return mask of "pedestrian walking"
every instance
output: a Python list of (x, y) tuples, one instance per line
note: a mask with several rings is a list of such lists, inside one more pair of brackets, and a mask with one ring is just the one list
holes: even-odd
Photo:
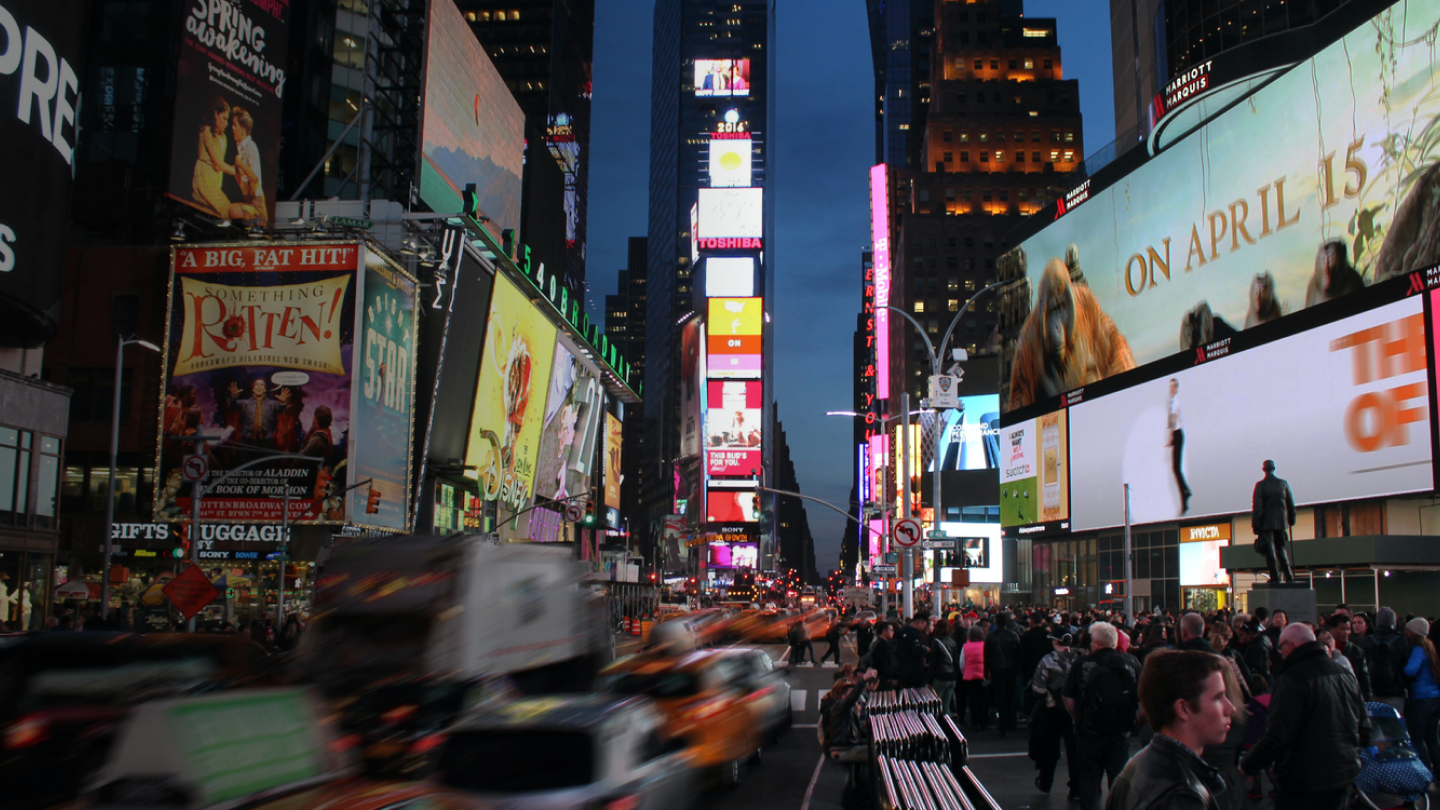
[(1140, 664), (1133, 656), (1117, 650), (1118, 632), (1114, 626), (1104, 621), (1095, 621), (1089, 627), (1091, 653), (1076, 661), (1068, 675), (1064, 691), (1064, 702), (1076, 724), (1079, 759), (1079, 800), (1082, 810), (1095, 810), (1099, 805), (1101, 776), (1108, 775), (1113, 786), (1129, 756), (1129, 737), (1137, 722), (1140, 705), (1138, 691)]
[(943, 713), (952, 715), (956, 713), (955, 696), (959, 651), (950, 635), (949, 621), (941, 620), (936, 624), (930, 640), (932, 667), (932, 685), (940, 700)]
[(1360, 746), (1368, 742), (1370, 723), (1354, 676), (1331, 657), (1307, 625), (1290, 624), (1281, 633), (1279, 650), (1285, 664), (1274, 682), (1265, 733), (1240, 763), (1246, 775), (1255, 775), (1273, 764), (1277, 790), (1275, 810), (1341, 810), (1346, 807), (1354, 780), (1360, 771)]
[[(1233, 659), (1219, 653), (1211, 641), (1205, 638), (1206, 625), (1203, 617), (1194, 611), (1182, 615), (1179, 624), (1179, 642), (1176, 646), (1177, 650), (1218, 655), (1223, 665), (1222, 671), (1227, 689), (1227, 698), (1236, 709), (1231, 718), (1230, 728), (1224, 740), (1219, 743), (1207, 744), (1201, 754), (1203, 760), (1214, 769), (1227, 788), (1215, 798), (1221, 810), (1243, 810), (1243, 778), (1238, 767), (1240, 755), (1245, 742), (1248, 728), (1248, 717), (1243, 708), (1250, 696), (1248, 686), (1239, 664)], [(1229, 632), (1229, 627), (1219, 623), (1216, 627), (1222, 635)]]
[(821, 664), (832, 657), (832, 653), (837, 667), (841, 662), (840, 654), (841, 646), (841, 638), (847, 630), (845, 624), (837, 618), (830, 623), (826, 631), (825, 640), (828, 646), (820, 660)]
[(1068, 799), (1078, 799), (1077, 759), (1076, 744), (1073, 721), (1063, 702), (1063, 691), (1070, 670), (1080, 654), (1072, 649), (1072, 637), (1067, 633), (1058, 637), (1049, 636), (1053, 650), (1041, 659), (1030, 682), (1033, 705), (1030, 721), (1028, 753), (1039, 772), (1035, 780), (1036, 788), (1045, 793), (1050, 793), (1063, 742), (1068, 773)]
[(1354, 642), (1352, 635), (1352, 619), (1347, 613), (1338, 610), (1325, 622), (1335, 641), (1336, 649), (1344, 655), (1349, 662), (1359, 685), (1363, 699), (1369, 701), (1373, 695), (1367, 660), (1364, 650)]
[(999, 731), (1001, 737), (1016, 729), (1016, 699), (1019, 686), (1019, 635), (1014, 631), (1013, 617), (1008, 610), (996, 616), (996, 628), (985, 640), (985, 674), (991, 685), (992, 698), (998, 715)]
[(1404, 712), (1405, 684), (1404, 668), (1410, 658), (1410, 651), (1404, 637), (1395, 629), (1396, 617), (1394, 610), (1388, 607), (1381, 607), (1376, 613), (1374, 630), (1360, 641), (1360, 645), (1365, 652), (1374, 699), (1388, 704), (1400, 711)]
[(965, 694), (965, 699), (969, 712), (969, 728), (978, 731), (985, 730), (988, 718), (988, 703), (986, 699), (986, 688), (984, 660), (985, 652), (985, 631), (980, 624), (976, 623), (968, 630), (968, 640), (962, 650), (962, 672)]
[(929, 624), (928, 616), (916, 615), (909, 620), (904, 628), (899, 631), (896, 638), (896, 647), (899, 669), (899, 684), (901, 688), (916, 688), (926, 685), (926, 647), (925, 632)]
[(869, 654), (870, 658), (868, 662), (862, 661), (861, 669), (874, 669), (877, 674), (878, 689), (889, 690), (897, 688), (899, 680), (898, 664), (895, 648), (895, 625), (888, 621), (880, 621), (876, 626), (877, 637)]
[(1426, 619), (1417, 617), (1406, 623), (1405, 636), (1409, 645), (1409, 657), (1404, 669), (1407, 680), (1407, 697), (1405, 701), (1404, 718), (1408, 733), (1422, 761), (1432, 772), (1440, 762), (1440, 662), (1434, 645), (1429, 639), (1430, 624)]

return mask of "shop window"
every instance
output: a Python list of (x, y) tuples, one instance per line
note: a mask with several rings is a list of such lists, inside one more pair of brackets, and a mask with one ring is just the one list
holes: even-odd
[(81, 466), (66, 466), (64, 470), (64, 476), (61, 488), (61, 514), (74, 514), (84, 511), (85, 473), (85, 468)]
[(36, 485), (36, 502), (34, 527), (38, 529), (58, 529), (58, 502), (61, 466), (61, 440), (54, 437), (42, 436), (40, 442), (40, 452)]
[(86, 511), (93, 512), (103, 512), (105, 508), (105, 499), (109, 492), (109, 472), (108, 467), (92, 467), (90, 471), (86, 502)]

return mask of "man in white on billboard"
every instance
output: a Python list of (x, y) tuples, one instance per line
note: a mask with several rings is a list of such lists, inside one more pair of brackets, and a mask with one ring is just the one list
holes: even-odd
[(236, 178), (242, 192), (243, 202), (232, 203), (229, 207), (228, 216), (233, 220), (265, 222), (267, 218), (261, 171), (261, 159), (258, 147), (251, 136), (254, 125), (252, 117), (246, 110), (238, 106), (231, 109), (230, 122), (237, 148), (237, 152), (234, 165)]
[(1181, 514), (1187, 514), (1192, 493), (1185, 478), (1183, 471), (1184, 432), (1178, 393), (1178, 380), (1172, 377), (1169, 382), (1169, 396), (1167, 424), (1169, 432), (1167, 443), (1172, 449), (1172, 460), (1173, 472), (1181, 498)]

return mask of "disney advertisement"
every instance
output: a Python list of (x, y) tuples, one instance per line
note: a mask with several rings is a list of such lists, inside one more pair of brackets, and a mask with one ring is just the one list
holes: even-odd
[(1394, 6), (1289, 71), (1109, 187), (1093, 192), (1001, 259), (1026, 276), (1028, 313), (1016, 342), (1012, 376), (1001, 381), (1006, 411), (1025, 407), (1176, 353), (1195, 350), (1350, 294), (1375, 283), (1434, 266), (1440, 254), (1440, 84), (1436, 83), (1435, 21), (1440, 17), (1440, 0), (1415, 0)]
[(495, 274), (480, 372), (478, 376), (465, 463), (478, 469), (480, 494), (486, 500), (499, 500), (508, 511), (519, 511), (532, 498), (557, 332), (556, 328), (504, 274)]
[[(416, 281), (377, 251), (365, 251), (360, 340), (357, 366), (355, 419), (360, 428), (356, 431), (350, 477), (354, 483), (369, 479), (372, 484), (352, 490), (348, 499), (352, 523), (378, 529), (406, 530), (409, 525), (409, 476), (411, 457), (417, 328), (415, 315)], [(370, 489), (381, 493), (377, 514), (366, 513)]]
[(168, 196), (217, 219), (257, 226), (272, 225), (277, 184), (290, 4), (249, 0), (187, 0), (179, 33), (176, 98)]
[[(342, 493), (350, 480), (352, 385), (360, 276), (365, 250), (362, 243), (306, 243), (287, 246), (244, 244), (180, 246), (172, 249), (172, 281), (166, 339), (164, 394), (158, 448), (155, 515), (158, 520), (189, 521), (192, 486), (183, 479), (182, 464), (189, 453), (204, 457), (210, 474), (201, 506), (201, 519), (210, 523), (280, 522), (288, 490), (291, 522), (342, 523), (349, 518)], [(260, 461), (273, 454), (294, 454), (310, 458)]]

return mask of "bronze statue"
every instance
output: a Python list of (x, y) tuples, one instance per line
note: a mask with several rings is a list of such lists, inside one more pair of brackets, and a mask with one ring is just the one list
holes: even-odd
[(1265, 460), (1262, 466), (1265, 476), (1255, 485), (1252, 500), (1252, 528), (1256, 533), (1255, 549), (1266, 557), (1271, 583), (1280, 583), (1282, 574), (1286, 583), (1293, 583), (1295, 579), (1289, 556), (1289, 528), (1295, 524), (1296, 512), (1291, 489), (1288, 482), (1274, 475), (1275, 465), (1274, 460)]

